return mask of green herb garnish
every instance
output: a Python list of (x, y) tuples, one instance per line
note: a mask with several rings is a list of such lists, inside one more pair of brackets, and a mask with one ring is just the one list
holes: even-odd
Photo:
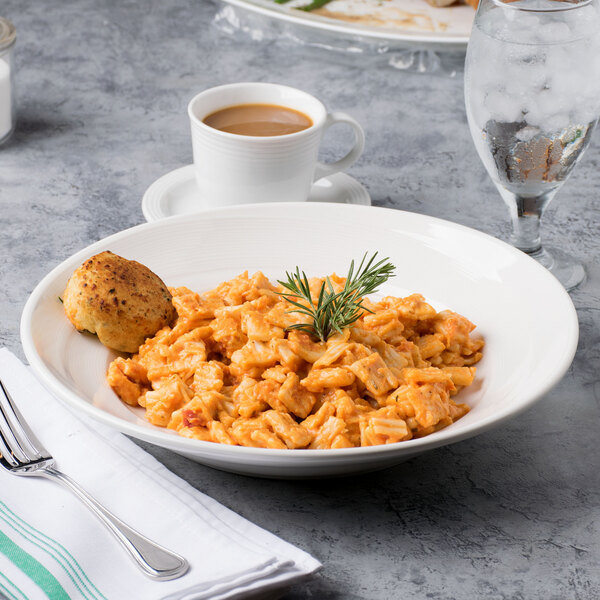
[[(320, 8), (332, 0), (313, 0), (309, 4), (301, 6), (295, 7), (299, 10), (307, 11), (311, 11)], [(285, 4), (291, 0), (273, 0), (279, 4)]]
[(315, 304), (311, 295), (307, 275), (297, 267), (294, 273), (286, 273), (287, 281), (277, 281), (290, 293), (280, 292), (280, 295), (297, 309), (289, 311), (304, 314), (309, 318), (309, 322), (293, 324), (286, 330), (300, 330), (324, 342), (336, 332), (341, 334), (343, 329), (358, 320), (364, 311), (372, 312), (363, 305), (363, 297), (376, 291), (378, 287), (394, 275), (395, 266), (385, 258), (375, 263), (377, 252), (367, 261), (367, 252), (363, 257), (358, 269), (354, 271), (355, 263), (352, 259), (344, 287), (340, 292), (336, 293), (328, 276), (322, 284)]
[(313, 0), (310, 4), (303, 6), (299, 7), (298, 6), (299, 10), (308, 11), (306, 12), (311, 11), (320, 8), (331, 1), (332, 0)]

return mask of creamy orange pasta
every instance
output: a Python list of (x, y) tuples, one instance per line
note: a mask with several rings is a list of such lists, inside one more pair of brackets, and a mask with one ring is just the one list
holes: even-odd
[[(475, 365), (482, 357), (483, 340), (470, 336), (475, 326), (463, 316), (447, 310), (438, 312), (417, 293), (404, 298), (385, 297), (377, 301), (364, 299), (364, 306), (369, 309), (351, 326), (324, 342), (315, 341), (307, 333), (285, 329), (306, 319), (276, 292), (283, 291), (259, 272), (250, 277), (247, 272), (201, 295), (184, 287), (170, 289), (178, 316), (172, 327), (165, 327), (146, 341), (130, 359), (119, 357), (110, 364), (107, 377), (111, 386), (126, 404), (145, 407), (147, 419), (154, 425), (166, 427), (185, 437), (226, 444), (268, 448), (342, 448), (393, 443), (427, 435), (453, 423), (468, 412), (469, 406), (453, 401), (456, 394), (475, 379)], [(310, 279), (311, 292), (316, 295), (324, 279)], [(336, 289), (342, 289), (345, 279), (334, 275), (329, 278)]]

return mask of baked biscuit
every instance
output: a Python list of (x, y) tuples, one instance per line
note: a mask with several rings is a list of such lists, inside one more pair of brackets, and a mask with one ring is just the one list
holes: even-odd
[(64, 309), (68, 318), (79, 331), (88, 331), (97, 335), (101, 343), (112, 349), (123, 352), (135, 353), (147, 337), (154, 335), (158, 330), (172, 322), (176, 318), (176, 313), (169, 290), (160, 278), (145, 266), (135, 261), (128, 260), (109, 251), (105, 251), (90, 258), (73, 273), (68, 283), (63, 296)]

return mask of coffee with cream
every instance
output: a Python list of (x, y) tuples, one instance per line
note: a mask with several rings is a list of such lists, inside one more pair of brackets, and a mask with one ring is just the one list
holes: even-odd
[(224, 108), (210, 114), (202, 120), (204, 124), (224, 132), (247, 136), (268, 137), (292, 134), (307, 129), (313, 125), (311, 118), (301, 112), (283, 106), (268, 104), (242, 104)]
[[(269, 202), (305, 202), (315, 181), (346, 169), (359, 157), (364, 146), (364, 131), (353, 118), (342, 112), (328, 112), (322, 102), (304, 91), (287, 86), (262, 82), (240, 82), (211, 88), (197, 94), (187, 106), (190, 120), (197, 194), (203, 207), (216, 207)], [(333, 162), (325, 163), (318, 161), (319, 150), (324, 134), (332, 125), (343, 124), (354, 130), (354, 142), (343, 157)]]

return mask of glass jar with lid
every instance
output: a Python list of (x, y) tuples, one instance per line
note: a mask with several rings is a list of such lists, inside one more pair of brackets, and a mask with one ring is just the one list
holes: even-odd
[(12, 57), (16, 36), (15, 27), (7, 20), (0, 17), (0, 145), (8, 140), (14, 130), (16, 118), (14, 86), (14, 67)]

